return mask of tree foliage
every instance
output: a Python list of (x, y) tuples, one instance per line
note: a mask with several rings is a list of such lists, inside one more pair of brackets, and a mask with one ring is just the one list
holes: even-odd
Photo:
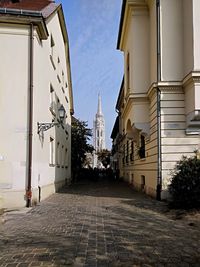
[(101, 150), (103, 151), (100, 151), (97, 153), (98, 159), (103, 165), (106, 169), (107, 167), (110, 163), (110, 159), (111, 153), (109, 150), (105, 149)]
[(75, 173), (83, 167), (86, 157), (86, 153), (92, 153), (94, 149), (92, 145), (88, 144), (88, 142), (92, 136), (92, 130), (88, 128), (88, 126), (87, 122), (79, 120), (74, 117), (73, 116), (72, 121), (71, 136), (72, 140), (71, 157), (72, 172)]
[(200, 159), (198, 158), (198, 154), (199, 153), (195, 152), (195, 156), (191, 157), (183, 157), (177, 164), (174, 171), (171, 183), (169, 186), (169, 191), (172, 197), (171, 207), (182, 208), (200, 208)]

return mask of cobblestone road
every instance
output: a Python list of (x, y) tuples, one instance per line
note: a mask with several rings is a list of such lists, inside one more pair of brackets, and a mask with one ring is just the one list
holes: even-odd
[(102, 266), (139, 266), (146, 267), (150, 266), (185, 267), (191, 266), (196, 267), (200, 267), (200, 228), (198, 223), (191, 223), (186, 220), (175, 220), (169, 216), (167, 212), (164, 212), (166, 204), (158, 202), (135, 192), (123, 183), (92, 183), (90, 184), (74, 185), (52, 196), (27, 212), (27, 210), (7, 213), (2, 217), (5, 221), (0, 227), (0, 266), (4, 266), (8, 267), (15, 266), (85, 266), (89, 267)]

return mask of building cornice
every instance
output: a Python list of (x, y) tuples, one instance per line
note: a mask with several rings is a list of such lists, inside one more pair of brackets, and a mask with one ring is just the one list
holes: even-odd
[(127, 97), (127, 98), (124, 108), (122, 112), (122, 117), (126, 116), (126, 115), (130, 109), (132, 105), (132, 103), (138, 104), (142, 103), (146, 103), (149, 102), (147, 94), (143, 93), (129, 93)]
[(163, 81), (152, 83), (148, 90), (147, 94), (150, 99), (151, 99), (154, 94), (156, 89), (158, 88), (162, 91), (171, 91), (169, 92), (176, 91), (182, 89), (182, 82), (178, 81)]
[(183, 82), (182, 82), (184, 87), (191, 83), (200, 83), (200, 70), (196, 70), (198, 71), (192, 71), (184, 77)]
[(147, 94), (150, 99), (154, 93), (155, 89), (159, 88), (160, 90), (164, 91), (175, 91), (180, 90), (180, 87), (184, 87), (190, 84), (191, 83), (200, 83), (200, 71), (192, 71), (184, 77), (182, 81), (164, 81), (156, 82), (152, 83), (148, 90)]
[(119, 30), (118, 35), (117, 45), (117, 49), (122, 50), (123, 50), (123, 40), (125, 39), (126, 31), (127, 33), (127, 28), (129, 24), (131, 16), (133, 13), (134, 11), (134, 15), (140, 15), (144, 13), (145, 12), (143, 11), (148, 12), (148, 7), (145, 1), (146, 0), (123, 0), (121, 14)]
[(42, 16), (42, 14), (39, 16), (19, 16), (8, 14), (1, 14), (0, 17), (0, 22), (3, 23), (7, 23), (19, 25), (28, 25), (33, 24), (37, 27), (37, 31), (40, 38), (41, 39), (45, 40), (47, 39), (49, 34), (47, 29), (46, 24)]

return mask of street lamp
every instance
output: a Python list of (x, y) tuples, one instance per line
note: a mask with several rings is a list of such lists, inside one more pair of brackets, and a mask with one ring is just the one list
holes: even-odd
[(62, 124), (65, 117), (66, 112), (62, 104), (58, 110), (59, 120), (59, 122), (45, 123), (39, 123), (39, 122), (37, 123), (38, 127), (38, 132), (37, 130), (38, 135), (41, 131), (43, 131), (41, 132), (46, 131), (54, 126), (58, 126), (59, 128), (60, 124)]

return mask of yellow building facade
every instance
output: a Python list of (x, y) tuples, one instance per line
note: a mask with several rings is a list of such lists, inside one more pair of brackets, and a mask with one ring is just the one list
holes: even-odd
[(119, 123), (118, 131), (114, 136), (113, 140), (115, 155), (115, 160), (121, 176), (136, 188), (158, 199), (168, 197), (167, 188), (170, 181), (172, 171), (176, 163), (184, 155), (188, 156), (193, 154), (194, 150), (199, 149), (200, 141), (200, 47), (199, 20), (200, 4), (199, 0), (123, 0), (117, 47), (124, 55), (124, 75), (116, 106), (118, 111)]

